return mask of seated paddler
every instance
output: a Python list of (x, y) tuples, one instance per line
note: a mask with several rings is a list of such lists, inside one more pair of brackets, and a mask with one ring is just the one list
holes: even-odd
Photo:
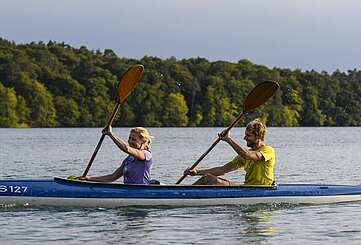
[(128, 140), (128, 144), (123, 140), (115, 135), (112, 130), (111, 126), (108, 128), (103, 129), (103, 134), (109, 136), (118, 147), (122, 151), (129, 155), (123, 160), (121, 166), (112, 173), (108, 175), (100, 176), (93, 176), (81, 177), (78, 179), (99, 182), (112, 182), (122, 177), (124, 184), (151, 184), (151, 171), (153, 163), (152, 162), (152, 154), (150, 150), (150, 146), (152, 137), (149, 133), (148, 130), (142, 127), (138, 127), (131, 129)]
[(240, 185), (235, 182), (219, 177), (225, 174), (242, 168), (246, 173), (244, 183), (246, 185), (255, 185), (270, 186), (274, 184), (274, 176), (275, 154), (273, 147), (265, 144), (266, 127), (264, 123), (257, 119), (255, 119), (246, 126), (244, 138), (248, 148), (241, 146), (232, 138), (229, 131), (225, 130), (219, 134), (219, 138), (233, 148), (233, 149), (237, 154), (231, 161), (222, 166), (205, 169), (187, 169), (184, 171), (184, 175), (189, 175), (194, 176), (198, 175), (202, 177), (195, 182), (194, 185), (216, 185), (223, 186)]

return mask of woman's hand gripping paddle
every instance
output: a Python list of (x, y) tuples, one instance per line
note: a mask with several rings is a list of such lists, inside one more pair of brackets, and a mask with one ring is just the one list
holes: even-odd
[[(266, 81), (256, 85), (256, 86), (248, 95), (245, 102), (244, 101), (243, 109), (242, 113), (238, 116), (226, 130), (226, 132), (230, 131), (240, 120), (243, 116), (244, 115), (252, 110), (265, 103), (269, 98), (273, 96), (276, 91), (279, 87), (278, 83), (271, 81)], [(190, 167), (191, 170), (195, 168), (212, 149), (219, 143), (220, 139), (221, 138), (217, 138), (217, 139), (205, 153)], [(187, 175), (183, 175), (176, 183), (176, 184), (180, 184)]]
[[(105, 128), (107, 128), (111, 125), (120, 106), (124, 101), (130, 94), (134, 89), (141, 77), (144, 71), (144, 66), (142, 65), (135, 65), (131, 67), (130, 67), (122, 76), (118, 86), (118, 92), (117, 90), (118, 99), (111, 115), (107, 122)], [(91, 166), (98, 152), (105, 137), (105, 133), (104, 135), (103, 133), (96, 147), (94, 152), (91, 157), (87, 166), (82, 176), (82, 177), (86, 177)]]

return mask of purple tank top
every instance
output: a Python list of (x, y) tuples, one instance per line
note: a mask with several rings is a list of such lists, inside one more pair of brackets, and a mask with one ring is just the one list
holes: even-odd
[(151, 179), (151, 174), (150, 174), (152, 166), (152, 155), (150, 151), (144, 150), (145, 158), (145, 160), (139, 160), (134, 157), (130, 155), (123, 160), (121, 167), (123, 167), (123, 179), (124, 184), (149, 184)]

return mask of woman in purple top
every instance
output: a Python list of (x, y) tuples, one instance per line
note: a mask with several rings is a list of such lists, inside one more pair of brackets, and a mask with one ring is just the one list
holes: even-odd
[(149, 184), (151, 179), (152, 155), (149, 149), (151, 142), (152, 137), (146, 129), (141, 127), (138, 127), (131, 129), (127, 146), (126, 142), (116, 136), (112, 131), (112, 127), (103, 129), (103, 134), (108, 135), (119, 148), (128, 155), (123, 161), (120, 167), (111, 174), (103, 176), (86, 177), (81, 179), (98, 182), (111, 182), (116, 180), (123, 176), (123, 182), (126, 184)]

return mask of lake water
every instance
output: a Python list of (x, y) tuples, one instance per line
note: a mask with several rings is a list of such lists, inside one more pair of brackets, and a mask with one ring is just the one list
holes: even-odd
[[(112, 209), (92, 208), (44, 208), (28, 207), (0, 208), (0, 244), (170, 244), (344, 244), (361, 244), (361, 202), (350, 203), (323, 205), (271, 205), (159, 208), (152, 207), (148, 208), (132, 207)], [(275, 147), (277, 160), (275, 172), (278, 183), (316, 183), (361, 184), (361, 127), (345, 128), (269, 128), (265, 142)], [(72, 129), (0, 129), (0, 178), (37, 178), (58, 176), (81, 175), (100, 137), (101, 129), (91, 128)], [(152, 149), (155, 165), (153, 171), (153, 177), (165, 183), (175, 183), (181, 176), (184, 169), (193, 164), (195, 160), (209, 148), (222, 128), (149, 128), (154, 138)], [(110, 140), (106, 138), (90, 171), (90, 175), (108, 174), (118, 167), (125, 154), (121, 153)], [(199, 167), (211, 167), (228, 162), (236, 154), (225, 143), (220, 142), (206, 158), (200, 163)], [(234, 128), (232, 132), (233, 137), (244, 145), (243, 138), (244, 128)], [(239, 171), (225, 176), (229, 179), (241, 181), (244, 177), (244, 173)], [(129, 128), (117, 128), (113, 130), (124, 139), (128, 137)], [(183, 183), (192, 183), (197, 177), (187, 177)]]

